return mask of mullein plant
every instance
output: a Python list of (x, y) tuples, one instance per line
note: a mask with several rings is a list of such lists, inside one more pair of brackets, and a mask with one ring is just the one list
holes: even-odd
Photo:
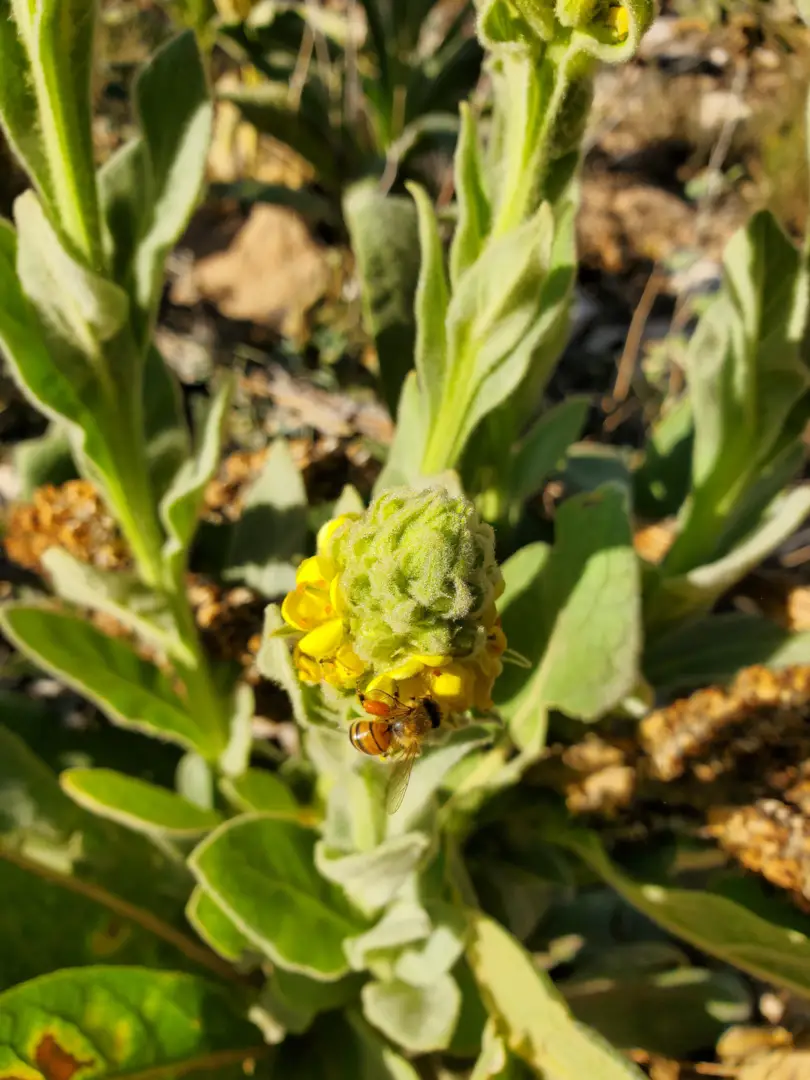
[[(399, 404), (397, 437), (379, 488), (457, 469), (488, 521), (503, 522), (514, 516), (521, 501), (540, 487), (548, 471), (546, 417), (530, 427), (532, 413), (565, 343), (576, 264), (573, 224), (577, 198), (576, 177), (597, 63), (620, 63), (632, 58), (654, 14), (653, 0), (630, 0), (626, 3), (559, 0), (479, 0), (478, 32), (487, 49), (493, 96), (491, 116), (479, 117), (465, 105), (455, 163), (457, 219), (446, 269), (436, 214), (424, 191), (411, 187), (417, 205), (422, 263), (416, 298), (415, 371), (406, 378)], [(575, 439), (585, 415), (585, 402), (575, 399), (565, 403), (563, 428)]]

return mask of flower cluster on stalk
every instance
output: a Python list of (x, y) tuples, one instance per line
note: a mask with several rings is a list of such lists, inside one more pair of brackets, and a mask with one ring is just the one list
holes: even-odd
[(500, 673), (506, 642), (495, 603), (503, 590), (503, 580), (495, 558), (493, 530), (480, 519), (472, 503), (439, 487), (418, 491), (399, 489), (384, 493), (362, 514), (344, 514), (326, 523), (318, 534), (316, 554), (298, 567), (295, 588), (285, 597), (281, 611), (286, 624), (296, 635), (293, 658), (299, 678), (306, 683), (328, 685), (347, 692), (381, 690), (404, 701), (431, 696), (445, 714), (492, 707), (492, 686)]

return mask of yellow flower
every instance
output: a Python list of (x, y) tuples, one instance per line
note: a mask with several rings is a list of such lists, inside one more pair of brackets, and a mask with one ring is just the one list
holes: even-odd
[(342, 515), (326, 524), (319, 532), (317, 554), (303, 561), (296, 572), (296, 586), (284, 599), (281, 610), (282, 616), (289, 626), (303, 634), (294, 648), (293, 660), (301, 681), (316, 684), (323, 681), (340, 688), (352, 688), (366, 669), (347, 640), (347, 627), (342, 616), (344, 606), (341, 597), (337, 563), (333, 554), (333, 540), (338, 532), (354, 515)]
[(618, 2), (610, 2), (605, 21), (612, 31), (616, 42), (621, 42), (626, 40), (628, 36), (630, 27), (629, 20), (629, 16), (626, 7), (622, 4)]
[(493, 707), (491, 692), (495, 681), (502, 671), (502, 655), (506, 648), (506, 639), (497, 617), (488, 632), (483, 646), (469, 656), (461, 657), (430, 655), (416, 655), (373, 678), (366, 687), (366, 692), (380, 690), (403, 701), (417, 700), (429, 696), (438, 704), (443, 714), (461, 713), (473, 708), (485, 711)]

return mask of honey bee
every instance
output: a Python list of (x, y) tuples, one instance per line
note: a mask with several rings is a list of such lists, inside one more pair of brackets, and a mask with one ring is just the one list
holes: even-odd
[(422, 741), (429, 731), (438, 727), (441, 721), (441, 713), (438, 705), (430, 696), (411, 703), (406, 703), (382, 691), (373, 691), (374, 697), (362, 693), (358, 694), (363, 710), (373, 719), (358, 719), (352, 723), (349, 734), (351, 743), (357, 750), (370, 756), (383, 757), (396, 762), (386, 792), (386, 810), (392, 815), (399, 809), (405, 794), (415, 759), (419, 755)]

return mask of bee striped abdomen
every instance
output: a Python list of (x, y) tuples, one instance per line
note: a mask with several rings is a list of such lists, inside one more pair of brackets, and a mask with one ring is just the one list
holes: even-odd
[(378, 721), (359, 719), (352, 723), (349, 734), (352, 745), (359, 751), (371, 756), (379, 756), (385, 753), (390, 749), (393, 739), (389, 723)]

